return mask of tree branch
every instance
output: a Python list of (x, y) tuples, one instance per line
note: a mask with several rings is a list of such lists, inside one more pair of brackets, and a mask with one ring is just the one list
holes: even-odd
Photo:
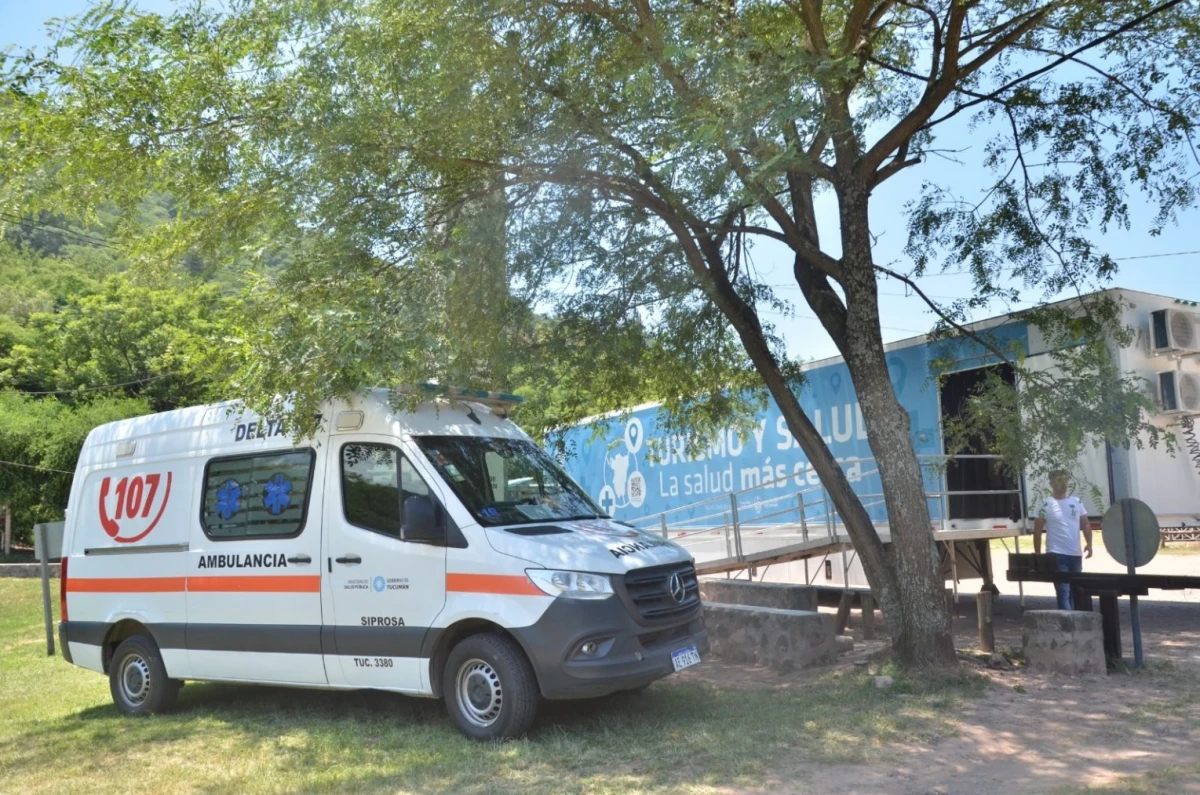
[(845, 305), (840, 296), (834, 291), (827, 278), (823, 274), (807, 266), (798, 255), (794, 258), (793, 275), (805, 298), (840, 351), (844, 350), (848, 340), (848, 313)]
[(877, 171), (872, 178), (872, 187), (877, 186), (901, 171), (912, 166), (920, 164), (923, 159), (919, 153), (910, 159), (908, 155), (911, 139), (902, 144), (891, 162)]
[[(1177, 124), (1183, 132), (1195, 161), (1200, 165), (1200, 156), (1197, 152), (1191, 131), (1189, 127), (1190, 119), (1184, 115), (1160, 102), (1155, 102), (1116, 76), (1078, 57), (1068, 56), (1069, 60), (1090, 70), (1117, 86), (1136, 99), (1148, 110), (1165, 115), (1173, 123)], [(1058, 51), (1031, 46), (1022, 48), (1048, 55), (1060, 56), (1065, 54)]]
[[(930, 88), (936, 79), (944, 45), (941, 21), (937, 14), (923, 3), (909, 2), (905, 0), (900, 0), (901, 5), (924, 13), (930, 18), (933, 28), (933, 37), (930, 72), (925, 81)], [(876, 64), (883, 65), (881, 62), (873, 60)]]
[[(798, 440), (822, 479), (831, 484), (831, 490), (856, 547), (866, 566), (883, 568), (882, 547), (878, 534), (860, 501), (838, 499), (843, 496), (853, 494), (844, 471), (801, 406), (769, 346), (756, 312), (743, 301), (729, 281), (718, 250), (713, 247), (712, 241), (700, 241), (703, 253), (681, 225), (672, 226), (685, 252), (687, 260), (702, 283), (713, 302), (729, 321), (738, 335), (750, 360), (783, 413), (789, 428)], [(824, 281), (825, 277), (814, 271), (811, 275)]]
[(993, 101), (1001, 94), (1021, 84), (1034, 79), (1056, 68), (1079, 54), (1094, 48), (1138, 26), (1157, 15), (1185, 2), (1185, 0), (1169, 0), (1102, 36), (1078, 47), (1047, 65), (1013, 79), (998, 88), (971, 101), (958, 105), (945, 115), (927, 122), (922, 126), (921, 130), (929, 129), (950, 119), (967, 109), (988, 101)]
[(957, 59), (960, 37), (970, 3), (965, 0), (952, 2), (947, 28), (941, 73), (935, 81), (928, 85), (917, 105), (908, 112), (904, 118), (883, 135), (859, 161), (856, 168), (863, 175), (874, 172), (888, 155), (921, 129), (921, 125), (932, 115), (949, 94), (959, 79)]
[(842, 54), (848, 54), (858, 49), (861, 42), (865, 40), (862, 34), (865, 29), (865, 25), (872, 12), (872, 0), (856, 0), (848, 13), (840, 47)]
[[(816, 223), (812, 192), (813, 188), (813, 175), (799, 169), (788, 169), (787, 174), (788, 190), (791, 201), (793, 219), (813, 249), (820, 250), (819, 234)], [(817, 132), (813, 140), (806, 149), (809, 162), (819, 162), (820, 154), (828, 143), (829, 137), (828, 133), (822, 126)], [(788, 120), (783, 129), (784, 137), (789, 146), (799, 151), (802, 145), (799, 132), (794, 120)], [(831, 173), (826, 177), (831, 183), (836, 175), (832, 173), (832, 169), (827, 169)]]
[(1024, 17), (1039, 13), (1039, 9), (1033, 9), (1006, 21), (979, 32), (974, 33), (967, 37), (968, 45), (961, 50), (964, 55), (987, 44), (998, 33), (1016, 24)]
[(874, 265), (875, 270), (898, 280), (910, 287), (945, 323), (953, 328), (962, 335), (975, 341), (997, 357), (1004, 363), (1016, 368), (1016, 364), (1002, 351), (995, 345), (956, 321), (949, 315), (935, 302), (927, 296), (914, 280), (884, 266)]
[(1050, 12), (1063, 3), (1063, 0), (1055, 0), (1037, 11), (1029, 14), (1027, 19), (1016, 25), (975, 59), (959, 66), (959, 80), (965, 79), (991, 61), (1027, 33), (1031, 31), (1043, 22)]
[(768, 228), (755, 225), (735, 224), (728, 222), (711, 228), (705, 235), (712, 238), (719, 243), (723, 243), (729, 233), (743, 233), (764, 236), (788, 244), (788, 238), (779, 232)]
[(864, 29), (868, 31), (874, 30), (879, 24), (884, 16), (898, 3), (903, 4), (903, 0), (883, 0), (870, 15), (864, 25)]
[[(820, 251), (807, 246), (803, 237), (786, 210), (769, 190), (755, 179), (751, 170), (737, 150), (727, 143), (721, 143), (721, 149), (724, 156), (743, 185), (755, 193), (764, 208), (787, 237), (788, 245), (795, 250), (802, 251), (815, 266), (837, 278), (840, 273), (841, 263)], [(628, 35), (652, 57), (676, 93), (682, 98), (712, 114), (714, 118), (721, 118), (718, 109), (711, 107), (711, 101), (704, 97), (697, 96), (686, 78), (665, 55), (665, 51), (648, 0), (633, 0), (638, 13), (639, 25), (648, 35), (636, 30), (628, 29)], [(693, 225), (694, 232), (703, 232), (702, 226)], [(801, 0), (810, 4), (814, 0)]]
[(823, 56), (829, 56), (829, 48), (821, 18), (819, 2), (812, 0), (799, 0), (800, 12), (811, 41), (816, 52)]

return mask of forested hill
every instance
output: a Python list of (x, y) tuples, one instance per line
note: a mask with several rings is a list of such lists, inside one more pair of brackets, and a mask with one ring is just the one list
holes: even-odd
[[(0, 363), (0, 504), (11, 505), (16, 538), (23, 539), (34, 522), (61, 519), (80, 445), (92, 427), (111, 420), (203, 402), (222, 394), (235, 363), (239, 336), (235, 310), (242, 283), (237, 269), (207, 269), (199, 257), (188, 255), (169, 266), (135, 268), (112, 241), (115, 222), (102, 215), (95, 224), (85, 226), (54, 215), (31, 219), (5, 215), (0, 218)], [(174, 209), (167, 198), (157, 197), (145, 203), (141, 220), (149, 226), (170, 218)]]
[[(254, 264), (214, 267), (190, 252), (169, 263), (155, 261), (132, 263), (118, 244), (117, 216), (100, 213), (97, 222), (86, 226), (55, 215), (24, 218), (0, 213), (0, 440), (0, 505), (11, 505), (16, 538), (27, 541), (33, 523), (62, 519), (79, 450), (88, 432), (97, 425), (117, 419), (223, 399), (239, 393), (236, 375), (254, 359), (252, 340), (286, 336), (247, 301), (258, 279), (273, 281), (288, 268), (287, 253), (267, 252)], [(651, 398), (644, 384), (637, 391), (629, 379), (598, 380), (589, 388), (563, 389), (563, 375), (593, 365), (589, 350), (558, 341), (549, 319), (537, 318), (532, 333), (542, 340), (540, 354), (515, 367), (504, 379), (506, 387), (527, 397), (516, 419), (536, 437), (587, 416)], [(145, 202), (138, 222), (142, 232), (174, 217), (174, 204), (160, 195)], [(645, 340), (633, 333), (616, 352), (631, 370), (649, 353)]]

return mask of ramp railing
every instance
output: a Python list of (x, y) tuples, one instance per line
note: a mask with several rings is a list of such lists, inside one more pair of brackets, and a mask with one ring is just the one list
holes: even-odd
[[(752, 570), (774, 550), (789, 550), (795, 559), (841, 553), (843, 585), (848, 585), (848, 573), (854, 558), (849, 536), (824, 483), (811, 484), (812, 472), (804, 474), (804, 485), (794, 488), (798, 475), (768, 479), (743, 489), (720, 494), (628, 521), (638, 528), (659, 534), (688, 548), (699, 563), (744, 564), (734, 568)], [(985, 454), (965, 455), (919, 455), (934, 532), (946, 541), (956, 535), (949, 515), (951, 497), (984, 496), (1016, 496), (1021, 507), (1019, 520), (1011, 535), (1022, 533), (1026, 525), (1021, 489), (981, 490), (949, 490), (947, 482), (948, 463), (960, 460), (999, 460), (1000, 456)], [(871, 491), (855, 491), (873, 520), (874, 527), (886, 543), (890, 538), (884, 494), (873, 458), (849, 458), (840, 460), (842, 467), (855, 469), (852, 484), (866, 482)], [(776, 489), (787, 489), (786, 493), (766, 494)]]

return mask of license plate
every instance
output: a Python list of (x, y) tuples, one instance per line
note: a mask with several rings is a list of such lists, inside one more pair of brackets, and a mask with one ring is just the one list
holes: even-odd
[(676, 672), (700, 663), (701, 659), (696, 646), (695, 645), (674, 651), (671, 655), (673, 666)]

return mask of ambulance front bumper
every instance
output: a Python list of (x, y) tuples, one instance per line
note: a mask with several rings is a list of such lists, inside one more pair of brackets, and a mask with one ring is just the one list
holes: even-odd
[(636, 620), (620, 597), (615, 596), (606, 600), (586, 601), (558, 597), (534, 625), (511, 630), (533, 664), (542, 694), (546, 699), (572, 699), (596, 697), (639, 687), (673, 673), (672, 652), (694, 646), (703, 660), (709, 651), (709, 642), (699, 604), (693, 612), (669, 622), (648, 624)]

